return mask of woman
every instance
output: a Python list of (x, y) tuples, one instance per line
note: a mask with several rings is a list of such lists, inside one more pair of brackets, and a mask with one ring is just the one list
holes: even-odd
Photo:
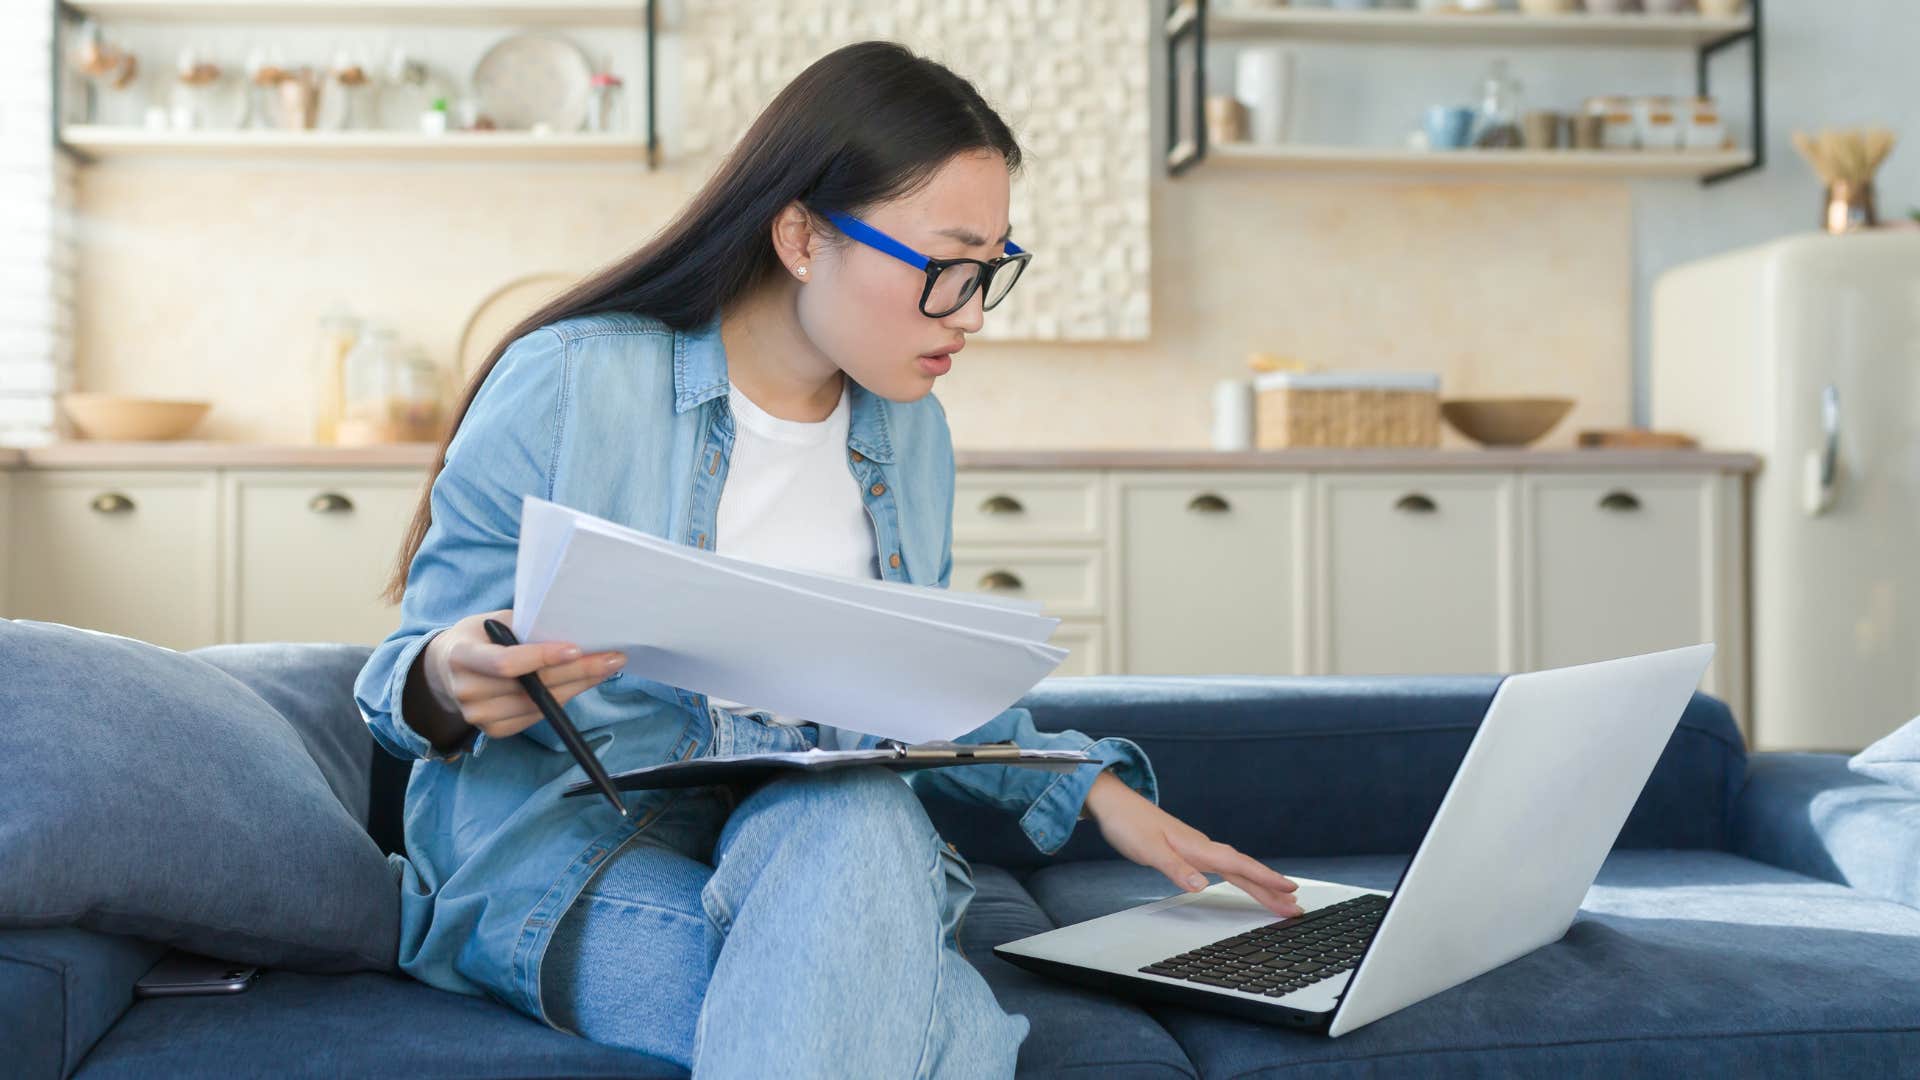
[(691, 545), (798, 567), (944, 588), (950, 575), (954, 463), (943, 411), (929, 390), (1029, 258), (1007, 237), (1009, 178), (1021, 154), (1008, 128), (964, 79), (892, 43), (848, 45), (813, 64), (779, 94), (681, 216), (638, 252), (573, 289), (515, 328), (475, 376), (388, 587), (403, 616), (358, 677), (355, 696), (380, 744), (415, 761), (407, 793), (401, 967), (435, 987), (495, 997), (554, 1027), (721, 1075), (759, 1075), (777, 1058), (804, 1073), (841, 1076), (1010, 1075), (1029, 1021), (1004, 1012), (957, 948), (956, 929), (974, 889), (969, 865), (938, 836), (915, 793), (935, 790), (1014, 814), (1040, 851), (1052, 853), (1087, 815), (1116, 850), (1194, 890), (1218, 871), (1282, 916), (1297, 913), (1291, 881), (1160, 811), (1150, 762), (1130, 740), (1036, 731), (1025, 709), (1009, 709), (965, 738), (1084, 750), (1102, 762), (1062, 774), (992, 765), (899, 774), (875, 768), (630, 796), (631, 825), (603, 802), (558, 797), (582, 773), (513, 677), (537, 671), (613, 772), (693, 755), (873, 745), (873, 737), (619, 674), (620, 653), (585, 655), (569, 643), (490, 644), (480, 621), (510, 614), (521, 499), (535, 495)]

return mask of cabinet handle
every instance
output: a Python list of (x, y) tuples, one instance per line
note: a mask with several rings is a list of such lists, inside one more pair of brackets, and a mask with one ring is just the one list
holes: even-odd
[(1641, 509), (1641, 502), (1636, 496), (1629, 492), (1618, 490), (1607, 493), (1599, 500), (1598, 505), (1601, 509), (1617, 512), (1632, 512)]
[(1024, 585), (1018, 576), (1005, 570), (993, 570), (983, 575), (977, 583), (976, 588), (982, 591), (1011, 591), (1023, 589)]
[(979, 507), (981, 513), (989, 515), (1004, 515), (1019, 514), (1024, 512), (1024, 506), (1014, 497), (1003, 494), (996, 494), (984, 500)]
[(91, 508), (96, 512), (109, 514), (126, 513), (135, 510), (135, 504), (129, 497), (117, 492), (110, 492), (97, 495), (91, 501)]
[(308, 504), (311, 511), (317, 513), (342, 513), (351, 512), (354, 508), (352, 501), (345, 495), (335, 492), (325, 492), (315, 496)]
[(1401, 497), (1395, 504), (1394, 508), (1402, 512), (1426, 514), (1435, 512), (1438, 508), (1434, 500), (1424, 494), (1418, 493), (1411, 493)]
[(1195, 496), (1187, 505), (1188, 512), (1211, 514), (1224, 513), (1230, 511), (1230, 504), (1222, 497), (1214, 493), (1208, 492)]

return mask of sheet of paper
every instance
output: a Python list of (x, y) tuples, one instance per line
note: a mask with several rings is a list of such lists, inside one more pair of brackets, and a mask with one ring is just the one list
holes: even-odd
[[(1068, 652), (1029, 636), (982, 629), (978, 621), (1009, 621), (1048, 632), (1058, 621), (995, 605), (942, 605), (941, 590), (876, 590), (804, 587), (802, 580), (827, 577), (761, 567), (651, 537), (638, 541), (585, 515), (557, 508), (572, 516), (547, 573), (539, 566), (556, 546), (546, 523), (534, 527), (541, 544), (528, 549), (528, 593), (521, 596), (517, 566), (514, 629), (524, 641), (569, 640), (588, 651), (621, 650), (633, 675), (843, 728), (912, 742), (957, 738), (993, 718), (1059, 665)], [(936, 619), (922, 612), (937, 610), (963, 618)], [(529, 516), (547, 512), (528, 499)]]
[(1045, 640), (1058, 625), (1061, 619), (1040, 614), (1040, 603), (1028, 599), (956, 593), (903, 582), (851, 578), (778, 567), (683, 545), (529, 496), (522, 518), (537, 518), (540, 536), (565, 532), (567, 527), (597, 531), (678, 558), (729, 567), (743, 573), (840, 598), (975, 628), (1035, 640)]

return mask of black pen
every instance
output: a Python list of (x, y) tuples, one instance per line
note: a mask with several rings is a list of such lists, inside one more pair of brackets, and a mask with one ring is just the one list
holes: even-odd
[[(618, 790), (600, 762), (567, 717), (562, 707), (552, 696), (535, 671), (516, 677), (522, 686), (587, 774), (623, 818), (632, 821), (631, 814), (619, 796)], [(500, 621), (489, 618), (482, 623), (492, 642), (506, 647), (520, 644), (513, 632)]]

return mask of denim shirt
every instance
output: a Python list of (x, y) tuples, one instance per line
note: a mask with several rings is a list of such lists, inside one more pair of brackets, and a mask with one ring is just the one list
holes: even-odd
[[(355, 682), (356, 701), (375, 739), (390, 753), (414, 760), (405, 800), (405, 855), (392, 856), (402, 889), (400, 968), (432, 986), (501, 1000), (541, 1020), (540, 964), (555, 925), (597, 866), (660, 812), (671, 792), (628, 792), (635, 823), (626, 824), (604, 800), (560, 797), (585, 775), (545, 720), (502, 740), (477, 732), (464, 749), (442, 755), (408, 723), (401, 709), (409, 670), (432, 637), (467, 615), (512, 607), (521, 499), (528, 493), (687, 545), (710, 549), (735, 432), (718, 318), (686, 332), (644, 316), (611, 313), (552, 322), (510, 344), (478, 389), (429, 492), (433, 521), (411, 563), (397, 629), (378, 645)], [(907, 405), (882, 398), (853, 383), (846, 463), (868, 509), (884, 579), (946, 588), (952, 569), (953, 456), (944, 411), (932, 394)], [(1068, 839), (1089, 789), (1103, 767), (1156, 804), (1157, 782), (1145, 754), (1130, 740), (1036, 731), (1028, 710), (1014, 706), (988, 721), (960, 741), (1011, 741), (1026, 747), (1083, 750), (1101, 761), (1062, 774), (993, 764), (903, 773), (908, 783), (1015, 815), (1038, 850), (1052, 854)], [(707, 753), (706, 695), (620, 673), (567, 702), (569, 715), (611, 773)], [(818, 724), (822, 748), (869, 748), (877, 738)]]

